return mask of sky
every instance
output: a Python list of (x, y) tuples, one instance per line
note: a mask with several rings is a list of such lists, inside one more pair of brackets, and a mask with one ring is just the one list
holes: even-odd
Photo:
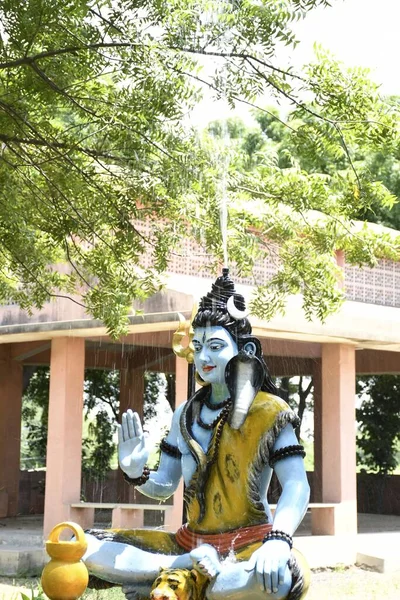
[(313, 43), (318, 42), (331, 51), (341, 60), (351, 66), (363, 66), (371, 68), (373, 77), (378, 83), (382, 83), (385, 93), (400, 93), (399, 60), (400, 56), (399, 45), (400, 0), (332, 0), (332, 8), (314, 10), (295, 28), (301, 41), (296, 53), (301, 62), (306, 62), (313, 57)]
[[(296, 68), (314, 59), (314, 42), (318, 43), (331, 52), (348, 66), (359, 66), (371, 68), (371, 78), (382, 86), (382, 92), (386, 94), (400, 94), (400, 0), (331, 0), (332, 8), (321, 8), (311, 11), (304, 20), (296, 24), (295, 31), (300, 42), (295, 50), (281, 49), (275, 62), (280, 65), (291, 64)], [(191, 121), (199, 126), (205, 126), (211, 118), (216, 119), (232, 115), (223, 102), (214, 102), (206, 93), (204, 101), (192, 113)], [(239, 105), (234, 113), (246, 121), (250, 120), (248, 108)]]

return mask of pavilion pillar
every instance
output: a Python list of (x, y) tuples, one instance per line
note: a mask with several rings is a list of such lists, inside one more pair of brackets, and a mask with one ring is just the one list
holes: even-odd
[[(138, 413), (143, 424), (144, 382), (145, 369), (141, 367), (134, 369), (132, 361), (128, 359), (123, 368), (120, 369), (120, 397), (119, 420), (120, 422), (123, 413), (130, 409)], [(140, 492), (136, 493), (135, 488), (127, 484), (124, 479), (122, 471), (118, 468), (117, 481), (117, 498), (119, 503), (135, 503), (137, 495), (140, 496)], [(136, 514), (134, 526), (137, 527), (143, 526), (143, 511), (141, 514), (141, 521)]]
[(322, 348), (322, 404), (321, 418), (322, 444), (322, 503), (338, 503), (333, 510), (314, 511), (313, 520), (313, 533), (336, 535), (337, 534), (355, 534), (357, 530), (356, 456), (355, 403), (355, 347), (339, 344), (324, 344)]
[(144, 367), (134, 368), (131, 361), (128, 361), (125, 367), (120, 369), (120, 416), (129, 409), (131, 409), (139, 414), (140, 418), (143, 419), (144, 389), (144, 377), (145, 371)]
[[(184, 402), (188, 399), (188, 364), (185, 359), (176, 357), (175, 362), (175, 410)], [(184, 489), (183, 478), (181, 481), (173, 497), (173, 508), (165, 513), (165, 529), (169, 531), (176, 531), (182, 525), (183, 509), (183, 495)]]
[(44, 527), (45, 540), (49, 532), (59, 521), (70, 520), (80, 521), (79, 511), (70, 508), (71, 503), (80, 502), (81, 479), (82, 430), (85, 353), (85, 342), (83, 338), (63, 337), (53, 339), (51, 346), (49, 409), (48, 434), (46, 468), (46, 481)]
[(314, 416), (314, 467), (312, 491), (312, 502), (322, 502), (322, 371), (321, 359), (316, 359), (314, 363), (312, 372), (313, 384)]
[(0, 517), (7, 517), (16, 516), (18, 511), (18, 498), (20, 474), (20, 449), (21, 427), (22, 381), (22, 365), (11, 358), (11, 344), (5, 344), (0, 346)]

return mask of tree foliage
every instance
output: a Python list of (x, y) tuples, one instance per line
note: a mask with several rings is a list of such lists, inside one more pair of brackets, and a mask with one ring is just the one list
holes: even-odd
[[(310, 172), (318, 172), (330, 176), (337, 172), (344, 173), (349, 167), (342, 153), (338, 156), (326, 146), (318, 153), (311, 151), (309, 147), (300, 143), (294, 144), (290, 130), (282, 120), (279, 111), (273, 107), (268, 107), (268, 112), (255, 111), (254, 115), (258, 128), (255, 134), (263, 140), (265, 146), (274, 142), (279, 166), (283, 168), (298, 164), (303, 171)], [(398, 166), (399, 152), (399, 146), (395, 147), (393, 153), (383, 151), (374, 145), (354, 149), (353, 165), (359, 173), (364, 172), (374, 181), (381, 182), (393, 196), (393, 201), (385, 205), (372, 199), (371, 204), (363, 207), (356, 215), (357, 219), (369, 221), (400, 230), (400, 174)], [(393, 97), (388, 99), (388, 105), (397, 110), (400, 104), (400, 97)], [(308, 121), (315, 121), (316, 117), (309, 115)]]
[[(82, 471), (86, 478), (100, 480), (104, 478), (111, 467), (116, 451), (115, 434), (119, 416), (120, 396), (120, 372), (115, 370), (86, 369), (84, 387), (84, 420), (86, 425), (82, 443)], [(47, 440), (50, 372), (48, 367), (37, 367), (30, 380), (23, 397), (22, 410), (22, 422), (24, 430), (24, 441), (21, 459), (22, 468), (45, 468)], [(144, 423), (156, 415), (156, 405), (160, 394), (165, 394), (170, 404), (172, 400), (170, 396), (171, 384), (167, 383), (175, 377), (169, 373), (166, 377), (161, 373), (147, 371), (145, 375), (143, 414)]]
[(300, 443), (304, 436), (304, 431), (302, 431), (303, 419), (305, 412), (314, 410), (313, 393), (314, 389), (313, 378), (311, 377), (303, 376), (297, 377), (283, 377), (279, 378), (279, 387), (289, 405), (296, 413), (299, 419), (299, 423), (295, 430), (296, 435)]
[[(234, 161), (236, 172), (244, 173), (257, 171), (257, 165), (264, 164), (272, 155), (280, 169), (288, 169), (296, 163), (303, 173), (320, 173), (330, 176), (338, 172), (344, 173), (347, 165), (342, 156), (337, 157), (326, 148), (320, 153), (310, 152), (301, 144), (293, 144), (293, 136), (276, 107), (269, 107), (264, 111), (254, 111), (255, 124), (251, 127), (247, 126), (239, 119), (229, 119), (225, 121), (214, 121), (207, 127), (207, 133), (217, 139), (222, 139), (228, 131), (231, 156)], [(359, 464), (373, 471), (388, 472), (394, 469), (397, 464), (396, 446), (398, 421), (392, 419), (393, 412), (399, 414), (397, 376), (377, 376), (375, 377), (359, 378), (357, 386), (359, 393), (372, 394), (362, 404), (357, 413), (357, 417), (360, 425), (357, 442)], [(400, 182), (398, 165), (393, 155), (383, 153), (373, 146), (356, 152), (354, 160), (359, 173), (363, 170), (372, 173), (376, 181), (381, 181), (396, 199), (396, 204), (390, 209), (378, 203), (373, 203), (357, 215), (359, 219), (364, 218), (367, 212), (369, 221), (379, 223), (400, 230)], [(306, 401), (312, 382), (304, 390), (301, 377), (298, 386), (290, 378), (283, 378), (280, 383), (281, 387), (288, 391), (287, 399), (293, 409), (297, 410), (301, 420), (305, 410), (313, 410), (312, 403)], [(399, 98), (391, 98), (389, 102), (399, 105)], [(386, 434), (386, 423), (390, 423)], [(291, 114), (287, 121), (291, 121)], [(316, 120), (310, 116), (309, 120)]]
[(46, 455), (47, 441), (48, 419), (49, 379), (49, 369), (46, 367), (38, 367), (31, 378), (23, 396), (22, 409), (23, 441), (21, 448), (21, 467), (28, 469), (43, 468), (46, 463), (45, 459)]
[[(267, 284), (259, 287), (257, 297), (253, 303), (253, 313), (268, 319), (279, 311), (284, 312), (286, 299), (289, 294), (302, 294), (305, 314), (310, 319), (317, 316), (321, 321), (344, 300), (344, 290), (338, 288), (337, 283), (341, 276), (335, 260), (335, 251), (343, 250), (349, 264), (374, 266), (381, 257), (399, 260), (399, 236), (395, 231), (373, 229), (361, 221), (368, 215), (371, 221), (379, 221), (378, 215), (388, 214), (398, 199), (382, 181), (381, 172), (377, 167), (372, 171), (370, 165), (375, 164), (385, 142), (383, 137), (378, 145), (364, 138), (362, 144), (355, 124), (339, 134), (335, 126), (309, 112), (308, 104), (289, 114), (284, 123), (276, 110), (256, 111), (255, 116), (260, 128), (245, 133), (241, 143), (234, 143), (232, 149), (230, 202), (234, 216), (230, 221), (230, 239), (240, 243), (231, 246), (231, 252), (242, 272), (249, 273), (249, 264), (268, 258), (275, 266), (275, 273)], [(394, 160), (388, 150), (389, 159), (384, 165), (387, 170), (386, 182), (389, 187), (390, 161)], [(355, 76), (359, 85), (371, 85), (358, 71)], [(392, 109), (397, 113), (398, 106), (395, 102)], [(384, 224), (395, 224), (386, 218)]]
[(356, 416), (359, 426), (360, 435), (358, 436), (357, 443), (358, 448), (357, 457), (358, 464), (371, 471), (386, 474), (392, 472), (397, 466), (397, 446), (400, 440), (400, 375), (380, 375), (360, 378), (357, 383), (358, 394), (363, 398), (360, 408), (356, 410)]
[[(375, 178), (373, 169), (357, 168), (356, 154), (374, 148), (378, 154), (395, 156), (399, 145), (397, 105), (383, 100), (363, 69), (348, 69), (320, 50), (317, 60), (300, 74), (278, 62), (277, 49), (281, 45), (296, 46), (293, 25), (316, 6), (330, 6), (326, 0), (28, 0), (21, 2), (5, 0), (0, 5), (0, 301), (16, 300), (25, 310), (40, 306), (52, 296), (66, 295), (104, 322), (113, 336), (123, 332), (134, 299), (142, 299), (160, 287), (160, 276), (185, 235), (205, 245), (213, 265), (224, 257), (219, 215), (221, 170), (217, 154), (200, 142), (185, 118), (205, 88), (233, 106), (240, 101), (255, 106), (266, 92), (296, 108), (284, 125), (290, 131), (289, 148), (285, 166), (273, 152), (256, 161), (257, 137), (247, 138), (250, 159), (248, 171), (238, 174), (232, 161), (228, 178), (228, 254), (242, 273), (250, 272), (255, 261), (277, 253), (277, 273), (266, 286), (260, 286), (253, 308), (257, 315), (268, 318), (283, 307), (287, 294), (303, 292), (306, 316), (323, 318), (341, 303), (334, 252), (342, 248), (354, 264), (373, 264), (378, 256), (398, 257), (398, 239), (363, 229), (354, 233), (352, 220), (373, 206), (390, 207), (394, 197)], [(342, 168), (338, 171), (325, 173), (322, 156), (328, 153)], [(297, 152), (317, 168), (305, 172), (301, 162), (289, 157)], [(269, 129), (279, 128), (282, 123), (276, 116)], [(150, 233), (144, 233), (143, 223), (151, 224)]]

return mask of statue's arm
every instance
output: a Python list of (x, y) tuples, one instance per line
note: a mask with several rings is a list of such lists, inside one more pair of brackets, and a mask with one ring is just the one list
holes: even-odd
[[(282, 488), (282, 493), (278, 502), (273, 521), (273, 530), (280, 531), (292, 536), (303, 518), (308, 506), (310, 490), (304, 466), (303, 456), (295, 455), (286, 457), (276, 462), (274, 469)], [(277, 592), (284, 583), (288, 576), (288, 563), (291, 553), (290, 545), (282, 539), (269, 539), (257, 550), (253, 554), (245, 570), (254, 570), (259, 585), (269, 593)], [(278, 436), (271, 452), (290, 446), (297, 446), (298, 442), (292, 426), (288, 424)]]
[[(284, 458), (275, 463), (274, 469), (282, 488), (282, 493), (279, 499), (275, 513), (273, 523), (273, 528), (284, 531), (290, 535), (293, 535), (306, 513), (309, 501), (310, 490), (305, 470), (303, 458), (295, 455)], [(273, 447), (273, 452), (282, 448), (298, 445), (298, 441), (293, 429), (292, 425), (287, 425), (278, 436)]]
[[(176, 491), (182, 474), (181, 463), (179, 456), (173, 456), (161, 450), (159, 468), (155, 471), (151, 471), (149, 478), (145, 483), (136, 488), (144, 495), (155, 499), (164, 500), (170, 497)], [(171, 447), (177, 449), (177, 443), (179, 431), (179, 421), (181, 409), (180, 406), (175, 412), (173, 416), (171, 428), (166, 440)], [(145, 462), (148, 456), (148, 452), (143, 455), (144, 461), (137, 462), (137, 465), (140, 469), (140, 473), (136, 471), (134, 477), (138, 477), (142, 473)], [(131, 474), (125, 469), (123, 464), (120, 459), (120, 466), (128, 476), (132, 478)]]

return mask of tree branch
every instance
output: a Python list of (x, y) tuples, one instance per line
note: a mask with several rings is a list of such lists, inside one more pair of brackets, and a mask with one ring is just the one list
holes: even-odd
[[(264, 108), (262, 108), (257, 105), (238, 96), (231, 94), (231, 98), (238, 102), (249, 106), (269, 115), (274, 119), (293, 132), (296, 133), (296, 130), (287, 123), (281, 120), (278, 116)], [(181, 74), (194, 79), (210, 88), (211, 89), (217, 92), (222, 96), (223, 96), (222, 90), (213, 84), (189, 72), (183, 71), (167, 65), (167, 67)]]
[(87, 147), (83, 147), (77, 144), (68, 144), (63, 142), (49, 141), (44, 138), (40, 139), (34, 138), (20, 138), (16, 136), (9, 136), (0, 132), (0, 141), (6, 143), (10, 143), (32, 145), (38, 147), (43, 147), (53, 149), (70, 151), (77, 150), (93, 158), (100, 158), (112, 160), (120, 163), (123, 160), (128, 160), (128, 158), (118, 156), (105, 152), (100, 152)]
[(0, 70), (7, 69), (17, 68), (23, 65), (29, 65), (43, 59), (50, 58), (66, 54), (75, 54), (79, 52), (90, 50), (121, 48), (132, 48), (141, 46), (143, 45), (129, 42), (104, 42), (100, 43), (86, 44), (45, 51), (34, 55), (21, 57), (21, 58), (6, 62), (0, 63)]
[(307, 80), (298, 75), (277, 67), (251, 54), (246, 53), (230, 52), (225, 53), (223, 52), (212, 51), (208, 51), (200, 49), (182, 48), (176, 47), (169, 47), (169, 49), (186, 53), (193, 54), (198, 54), (206, 56), (211, 56), (223, 58), (237, 58), (248, 61), (249, 60), (253, 60), (263, 66), (281, 74), (302, 81), (304, 84)]
[(37, 64), (33, 60), (29, 65), (46, 84), (58, 94), (69, 100), (69, 101), (80, 109), (92, 116), (97, 116), (95, 112), (78, 103), (73, 97), (62, 89), (50, 78), (47, 75), (43, 70), (39, 68)]
[(104, 17), (100, 11), (98, 12), (92, 8), (91, 9), (90, 7), (89, 12), (96, 16), (102, 21), (108, 25), (116, 31), (121, 34), (124, 35), (124, 31), (119, 28), (111, 21)]
[[(54, 293), (49, 291), (33, 272), (32, 272), (21, 258), (13, 253), (8, 246), (4, 242), (4, 238), (0, 247), (0, 251), (3, 255), (9, 262), (10, 257), (22, 266), (22, 267), (29, 275), (39, 288), (43, 290), (48, 297), (61, 298), (67, 299), (80, 306), (86, 309), (86, 306), (78, 301), (67, 295)], [(5, 248), (9, 252), (9, 257), (2, 251), (1, 246)]]

